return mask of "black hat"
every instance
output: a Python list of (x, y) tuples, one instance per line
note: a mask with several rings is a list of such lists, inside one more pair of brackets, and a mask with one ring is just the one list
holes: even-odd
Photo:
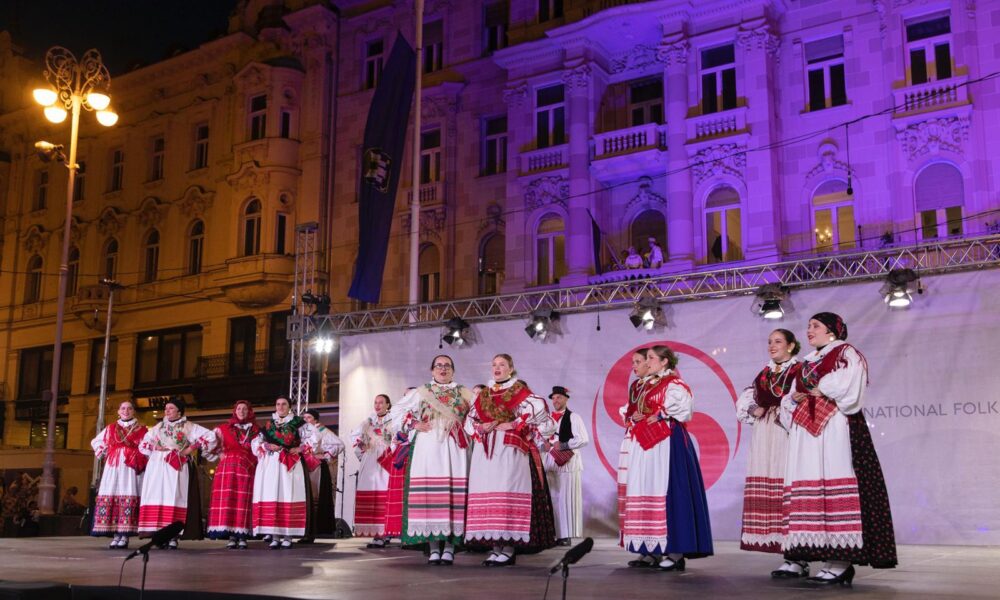
[(311, 415), (318, 423), (320, 420), (320, 412), (314, 409), (307, 409), (303, 414), (307, 414)]
[(847, 325), (839, 315), (831, 312), (821, 312), (812, 316), (811, 319), (818, 321), (824, 325), (838, 340), (846, 340), (848, 334)]
[(181, 416), (185, 414), (186, 407), (186, 403), (182, 396), (172, 396), (164, 403), (164, 407), (168, 404), (172, 404), (176, 406)]
[(561, 386), (553, 386), (552, 391), (548, 397), (551, 400), (553, 395), (558, 394), (565, 396), (568, 398), (570, 397), (569, 391), (565, 387)]

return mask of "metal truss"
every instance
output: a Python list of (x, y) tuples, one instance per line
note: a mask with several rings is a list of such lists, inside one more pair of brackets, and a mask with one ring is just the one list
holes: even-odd
[(658, 276), (625, 281), (420, 304), (314, 317), (314, 325), (338, 336), (386, 330), (441, 326), (450, 318), (459, 317), (470, 322), (494, 321), (529, 316), (534, 309), (548, 308), (567, 313), (626, 307), (646, 297), (665, 302), (674, 302), (752, 294), (762, 285), (776, 283), (791, 289), (824, 286), (884, 278), (893, 269), (914, 269), (920, 276), (1000, 267), (1000, 234), (907, 246), (829, 255), (812, 255), (807, 258), (762, 264), (745, 264), (735, 267)]
[(303, 294), (316, 292), (315, 284), (316, 276), (316, 241), (318, 224), (314, 222), (297, 225), (296, 232), (295, 278), (293, 293), (293, 314), (289, 316), (286, 336), (290, 343), (290, 364), (289, 401), (298, 415), (308, 408), (309, 398), (309, 378), (311, 366), (311, 354), (309, 345), (316, 321), (304, 314)]

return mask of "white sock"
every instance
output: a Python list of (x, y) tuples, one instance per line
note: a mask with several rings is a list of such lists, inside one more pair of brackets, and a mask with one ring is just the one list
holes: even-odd
[(682, 558), (683, 558), (683, 554), (681, 553), (671, 553), (666, 556), (671, 560), (675, 562), (676, 562)]
[(851, 563), (846, 561), (829, 561), (828, 566), (826, 570), (831, 573), (835, 576), (839, 576), (847, 570)]
[(448, 553), (450, 553), (454, 554), (455, 547), (453, 543), (445, 543), (443, 546), (443, 552)]
[(804, 566), (797, 561), (786, 561), (782, 568), (782, 570), (798, 574), (802, 574), (805, 570)]

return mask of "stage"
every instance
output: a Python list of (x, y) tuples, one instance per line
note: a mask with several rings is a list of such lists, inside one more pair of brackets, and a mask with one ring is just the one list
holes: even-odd
[[(156, 550), (151, 554), (147, 588), (271, 595), (294, 598), (382, 600), (432, 596), (439, 599), (476, 597), (516, 599), (543, 597), (548, 567), (565, 549), (553, 549), (539, 555), (519, 557), (517, 566), (498, 570), (479, 566), (483, 554), (459, 554), (453, 567), (428, 567), (420, 552), (395, 549), (366, 550), (366, 539), (326, 540), (285, 551), (267, 551), (261, 542), (252, 542), (248, 551), (227, 551), (217, 541), (183, 542), (181, 551)], [(614, 539), (597, 539), (594, 550), (573, 568), (569, 586), (569, 598), (639, 598), (652, 591), (651, 598), (676, 598), (734, 596), (776, 599), (804, 598), (837, 591), (813, 588), (804, 583), (771, 580), (767, 573), (780, 562), (777, 557), (740, 551), (736, 542), (717, 542), (715, 557), (688, 562), (685, 573), (666, 573), (626, 568), (627, 554), (616, 547)], [(995, 598), (1000, 584), (1000, 548), (963, 546), (900, 546), (899, 555), (901, 567), (894, 570), (859, 568), (851, 596), (859, 598)], [(107, 550), (103, 539), (66, 537), (0, 539), (0, 581), (58, 581), (81, 585), (116, 585), (124, 552)], [(138, 557), (127, 564), (123, 584), (135, 587), (139, 585), (142, 563)], [(548, 598), (559, 599), (561, 581), (557, 575), (552, 577)]]

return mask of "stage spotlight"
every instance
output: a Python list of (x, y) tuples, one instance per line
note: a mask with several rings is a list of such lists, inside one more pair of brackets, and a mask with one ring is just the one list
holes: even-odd
[(628, 319), (636, 329), (652, 330), (657, 326), (665, 326), (666, 322), (664, 316), (663, 311), (656, 300), (651, 298), (645, 298), (636, 303)]
[(752, 305), (751, 309), (754, 313), (767, 320), (775, 320), (783, 318), (784, 314), (784, 308), (781, 303), (787, 300), (789, 295), (788, 289), (776, 283), (762, 285), (756, 292), (756, 299)]
[(560, 317), (559, 313), (550, 309), (535, 309), (531, 315), (531, 320), (525, 328), (525, 332), (533, 339), (544, 340), (549, 333), (558, 333), (558, 322)]
[(311, 291), (307, 291), (302, 295), (301, 299), (304, 305), (313, 307), (312, 315), (327, 315), (330, 313), (331, 299), (327, 294), (314, 295)]
[(904, 308), (909, 307), (913, 300), (912, 293), (922, 294), (923, 290), (918, 275), (911, 269), (894, 269), (889, 272), (880, 291), (884, 301), (890, 308)]
[(313, 339), (313, 350), (318, 354), (329, 354), (335, 348), (336, 342), (334, 338), (329, 336), (324, 335)]
[(64, 153), (64, 146), (55, 144), (45, 141), (39, 141), (34, 144), (38, 158), (45, 163), (54, 162), (61, 162), (65, 163), (67, 159)]
[(442, 340), (452, 346), (462, 347), (468, 340), (467, 336), (469, 328), (469, 324), (460, 318), (456, 317), (449, 320), (446, 324), (446, 332), (442, 335)]

